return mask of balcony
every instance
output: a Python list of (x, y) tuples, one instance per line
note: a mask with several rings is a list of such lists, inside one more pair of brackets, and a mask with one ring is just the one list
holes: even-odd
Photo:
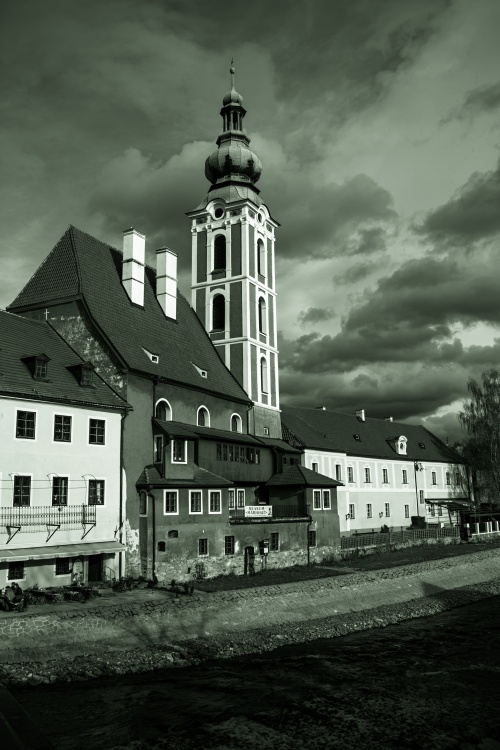
[(266, 505), (260, 506), (263, 513), (271, 511), (269, 515), (264, 515), (260, 516), (253, 513), (249, 516), (247, 508), (229, 509), (229, 520), (231, 524), (252, 523), (267, 523), (278, 520), (287, 522), (299, 520), (308, 520), (309, 518), (305, 504), (301, 503), (292, 505)]
[(47, 529), (49, 533), (47, 540), (60, 528), (73, 529), (83, 528), (84, 532), (83, 537), (96, 525), (96, 506), (80, 505), (73, 506), (24, 506), (4, 508), (0, 508), (0, 527), (6, 527), (9, 534), (8, 543), (19, 530), (33, 532)]

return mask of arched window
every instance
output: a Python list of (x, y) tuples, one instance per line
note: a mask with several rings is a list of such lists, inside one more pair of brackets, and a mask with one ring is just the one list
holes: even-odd
[(224, 295), (218, 294), (214, 296), (212, 304), (212, 330), (225, 330), (225, 300)]
[(210, 416), (208, 411), (206, 407), (202, 406), (198, 408), (197, 419), (197, 425), (204, 427), (210, 427)]
[(260, 333), (266, 333), (266, 304), (264, 298), (260, 296), (258, 303), (258, 328)]
[(164, 399), (160, 399), (157, 403), (155, 409), (155, 418), (165, 421), (172, 421), (172, 410), (170, 404)]
[(231, 418), (231, 431), (241, 433), (242, 431), (242, 426), (241, 417), (237, 414), (233, 414)]
[(266, 265), (265, 260), (265, 249), (264, 242), (260, 238), (257, 243), (257, 266), (258, 274), (265, 276), (265, 269)]
[(268, 393), (268, 366), (267, 361), (263, 356), (260, 363), (261, 385), (261, 389), (262, 393)]
[(222, 270), (226, 270), (226, 239), (224, 235), (216, 235), (214, 242), (214, 271)]

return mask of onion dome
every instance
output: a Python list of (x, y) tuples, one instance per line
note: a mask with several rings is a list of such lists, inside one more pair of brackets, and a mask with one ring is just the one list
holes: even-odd
[(222, 108), (220, 112), (223, 120), (223, 130), (216, 142), (218, 147), (207, 159), (205, 165), (205, 176), (212, 185), (211, 191), (224, 185), (246, 184), (249, 189), (255, 193), (259, 192), (254, 185), (260, 177), (262, 169), (261, 161), (253, 151), (249, 148), (250, 140), (244, 131), (242, 122), (246, 112), (242, 105), (243, 97), (234, 89), (234, 78), (235, 70), (232, 64), (230, 69), (231, 79), (231, 90), (224, 96)]

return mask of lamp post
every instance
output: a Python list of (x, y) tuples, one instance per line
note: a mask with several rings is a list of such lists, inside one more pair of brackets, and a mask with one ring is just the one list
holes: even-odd
[(415, 488), (416, 500), (417, 516), (420, 516), (419, 509), (419, 500), (417, 482), (417, 471), (421, 471), (423, 470), (423, 466), (421, 462), (415, 461), (414, 462), (414, 474)]

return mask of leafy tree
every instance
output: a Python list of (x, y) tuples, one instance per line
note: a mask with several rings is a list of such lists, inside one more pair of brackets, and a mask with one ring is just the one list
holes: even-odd
[(463, 411), (459, 413), (459, 419), (468, 433), (468, 437), (464, 442), (462, 455), (475, 474), (480, 492), (480, 500), (500, 507), (500, 370), (492, 369), (481, 374), (481, 384), (471, 378), (467, 385), (470, 396), (470, 400), (463, 403)]

